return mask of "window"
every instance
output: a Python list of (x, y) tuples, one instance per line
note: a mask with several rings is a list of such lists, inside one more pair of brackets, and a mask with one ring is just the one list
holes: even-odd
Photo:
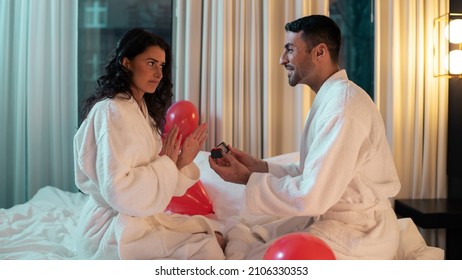
[(340, 27), (342, 34), (342, 46), (340, 52), (340, 67), (346, 69), (350, 79), (361, 87), (373, 98), (374, 96), (374, 36), (373, 7), (372, 0), (330, 0), (330, 16)]
[(172, 41), (172, 20), (173, 0), (158, 0), (154, 1), (144, 0), (79, 0), (79, 43), (78, 54), (79, 58), (78, 73), (79, 111), (80, 112), (82, 102), (93, 93), (97, 85), (97, 78), (104, 73), (104, 68), (112, 51), (115, 47), (118, 40), (128, 29), (135, 27), (141, 27), (152, 31), (162, 37), (171, 45)]

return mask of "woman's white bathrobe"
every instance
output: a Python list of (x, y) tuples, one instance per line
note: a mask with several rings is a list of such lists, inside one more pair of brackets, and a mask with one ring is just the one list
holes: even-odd
[[(345, 71), (341, 70), (329, 78), (322, 86), (316, 96), (309, 113), (301, 142), (300, 165), (280, 166), (269, 163), (269, 173), (252, 173), (247, 185), (241, 216), (256, 215), (262, 214), (283, 217), (289, 217), (278, 221), (251, 223), (240, 220), (229, 223), (227, 257), (232, 258), (261, 258), (271, 241), (283, 234), (294, 231), (304, 231), (312, 233), (327, 242), (334, 251), (337, 259), (392, 259), (395, 255), (399, 240), (397, 218), (388, 199), (398, 194), (400, 183), (385, 133), (383, 121), (375, 105), (366, 92), (349, 80)], [(289, 216), (309, 216), (310, 218)]]
[(194, 162), (179, 171), (173, 161), (168, 156), (159, 156), (162, 144), (160, 136), (155, 130), (152, 119), (147, 112), (146, 104), (143, 102), (141, 111), (136, 101), (120, 94), (116, 98), (103, 100), (96, 104), (81, 125), (74, 138), (75, 172), (77, 187), (88, 196), (88, 200), (82, 210), (76, 236), (76, 249), (81, 259), (160, 259), (164, 258), (181, 259), (223, 259), (224, 255), (214, 236), (215, 227), (204, 216), (190, 216), (162, 213), (173, 196), (180, 196), (199, 179), (200, 172)]

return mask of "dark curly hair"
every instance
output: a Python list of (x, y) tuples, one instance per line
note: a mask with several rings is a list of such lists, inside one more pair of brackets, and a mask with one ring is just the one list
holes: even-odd
[(158, 46), (165, 51), (166, 59), (165, 64), (162, 69), (163, 76), (154, 94), (145, 94), (144, 98), (147, 105), (149, 115), (155, 120), (155, 127), (160, 135), (164, 130), (164, 126), (166, 121), (165, 116), (168, 109), (172, 103), (173, 94), (172, 73), (172, 56), (171, 47), (160, 37), (142, 28), (134, 28), (125, 33), (118, 43), (114, 53), (105, 68), (106, 74), (99, 77), (97, 81), (98, 85), (94, 94), (86, 99), (81, 112), (82, 120), (85, 119), (92, 108), (98, 102), (107, 98), (113, 98), (119, 93), (124, 94), (130, 99), (133, 95), (130, 89), (133, 73), (123, 66), (122, 62), (124, 57), (130, 60), (146, 50), (150, 46)]
[(285, 30), (296, 33), (303, 31), (302, 37), (311, 49), (321, 43), (325, 43), (330, 51), (332, 61), (338, 63), (341, 41), (341, 32), (337, 24), (329, 17), (322, 15), (310, 15), (298, 19), (288, 23), (285, 26)]

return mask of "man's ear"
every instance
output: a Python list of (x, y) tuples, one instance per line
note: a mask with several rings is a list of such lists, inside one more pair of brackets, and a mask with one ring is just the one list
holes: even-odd
[(316, 46), (315, 55), (316, 53), (316, 60), (320, 60), (322, 58), (326, 56), (328, 49), (326, 44), (324, 43), (320, 43), (320, 44)]

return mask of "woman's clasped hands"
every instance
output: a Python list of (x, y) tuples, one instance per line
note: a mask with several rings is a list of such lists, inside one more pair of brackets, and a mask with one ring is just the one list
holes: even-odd
[(205, 142), (207, 134), (207, 124), (203, 123), (196, 128), (192, 133), (186, 136), (183, 141), (183, 136), (180, 132), (178, 126), (175, 124), (169, 132), (164, 138), (162, 149), (159, 155), (166, 155), (175, 162), (179, 170), (193, 161), (197, 155), (200, 149)]

